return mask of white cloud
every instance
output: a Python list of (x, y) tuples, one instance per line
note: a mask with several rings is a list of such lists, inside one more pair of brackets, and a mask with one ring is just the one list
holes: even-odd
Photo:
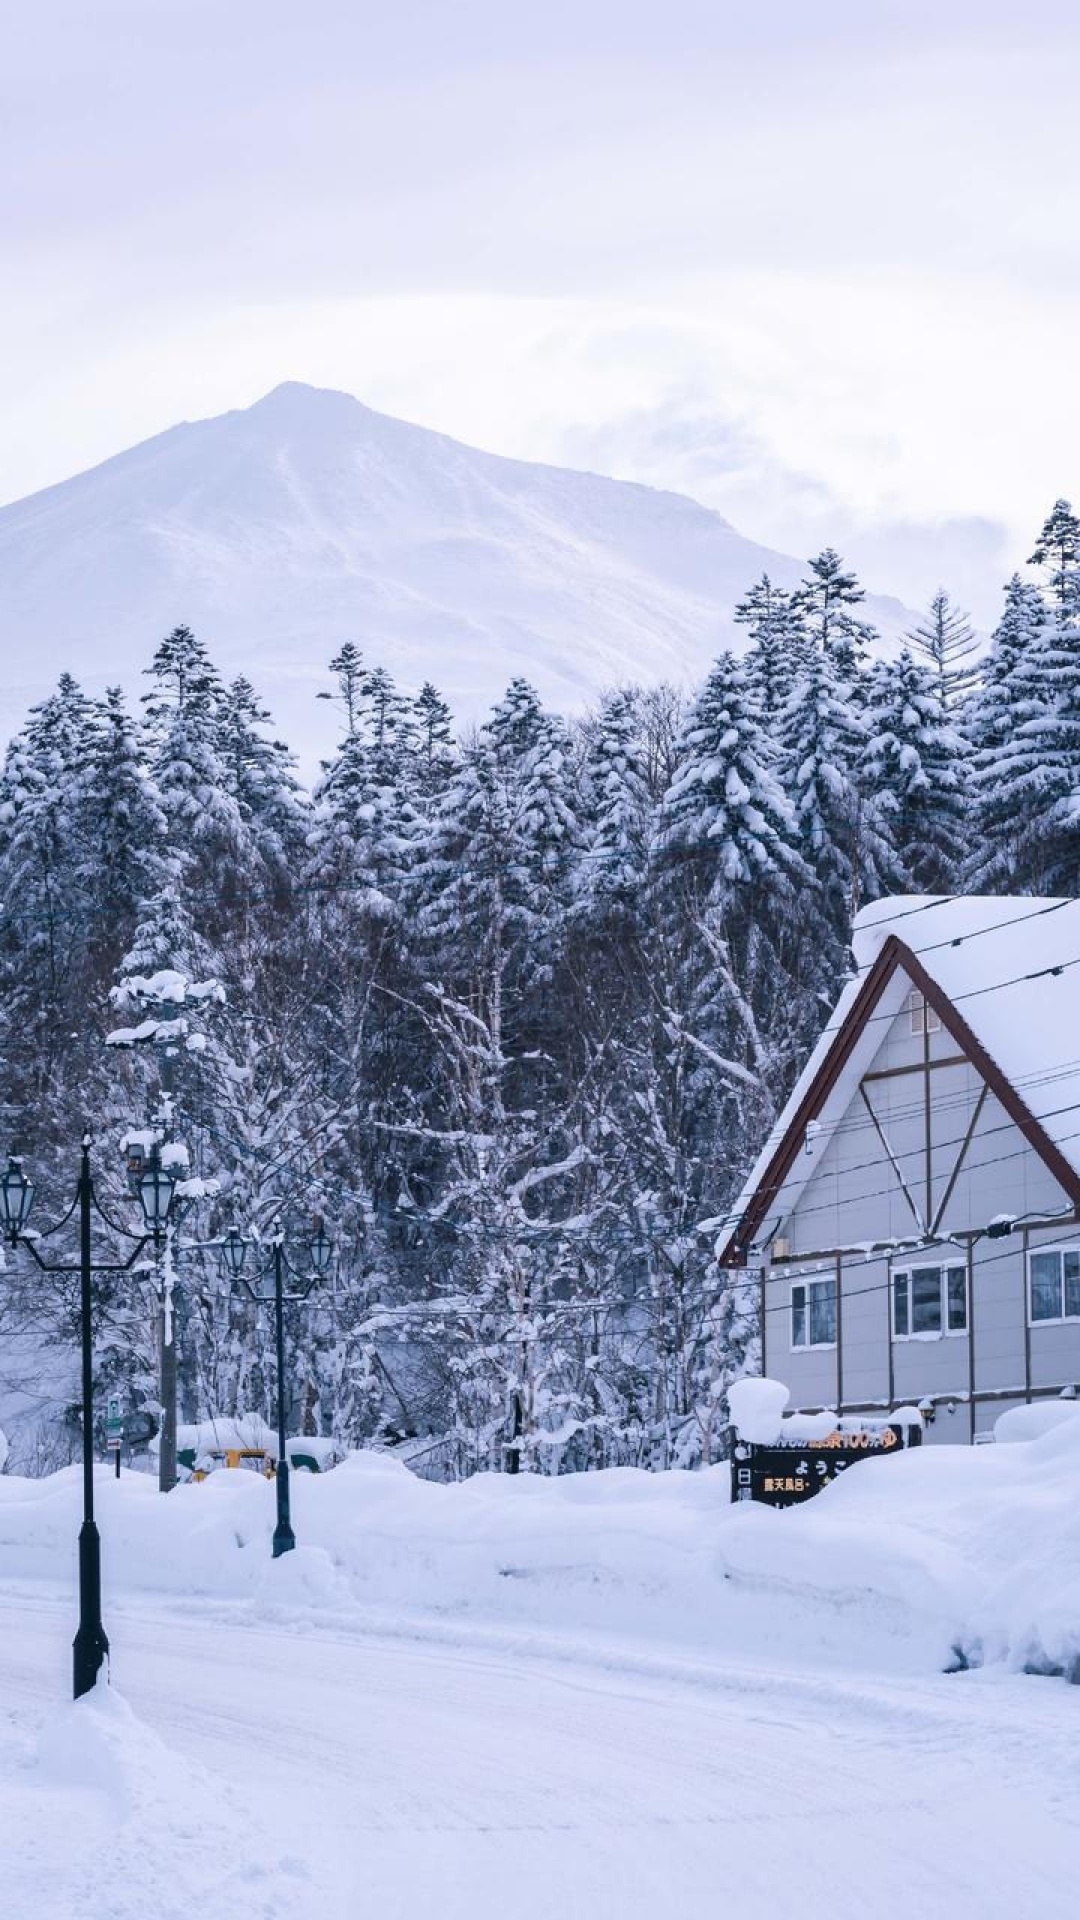
[(343, 386), (373, 404), (510, 454), (579, 461), (700, 494), (747, 532), (796, 551), (832, 537), (899, 571), (889, 584), (907, 596), (941, 566), (988, 619), (998, 572), (1022, 558), (1049, 499), (1079, 487), (1080, 399), (1071, 376), (1080, 307), (1080, 251), (1071, 238), (1080, 156), (1071, 132), (1080, 24), (1063, 4), (912, 0), (896, 12), (846, 0), (752, 8), (726, 0), (560, 0), (525, 12), (484, 0), (309, 5), (113, 0), (90, 16), (72, 0), (50, 0), (21, 18), (9, 65), (3, 246), (8, 285), (0, 315), (1, 497), (14, 497), (185, 417), (246, 403), (285, 377)]

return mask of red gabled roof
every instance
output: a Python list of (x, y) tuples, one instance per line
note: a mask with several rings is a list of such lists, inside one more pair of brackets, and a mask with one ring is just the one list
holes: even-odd
[(1072, 1202), (1080, 1211), (1080, 1175), (1052, 1140), (913, 949), (893, 933), (885, 941), (804, 1091), (797, 1090), (779, 1123), (782, 1129), (777, 1145), (741, 1197), (736, 1225), (717, 1252), (720, 1266), (742, 1266), (804, 1146), (807, 1127), (818, 1118), (890, 980), (899, 967), (924, 996), (950, 1034)]

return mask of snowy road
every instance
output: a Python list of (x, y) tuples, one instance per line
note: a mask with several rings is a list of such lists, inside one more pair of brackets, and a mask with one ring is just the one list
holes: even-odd
[(1080, 1691), (1058, 1682), (984, 1675), (886, 1681), (743, 1666), (618, 1665), (620, 1655), (555, 1659), (482, 1638), (388, 1638), (355, 1630), (245, 1624), (214, 1609), (167, 1613), (129, 1600), (109, 1613), (120, 1702), (92, 1719), (61, 1704), (71, 1626), (70, 1601), (22, 1594), (0, 1599), (0, 1697), (5, 1725), (0, 1807), (15, 1811), (0, 1839), (5, 1910), (28, 1920), (126, 1920), (153, 1912), (157, 1920), (490, 1920), (608, 1920), (720, 1910), (744, 1920), (820, 1920), (876, 1907), (965, 1920), (1051, 1915), (1073, 1887), (1080, 1846)]

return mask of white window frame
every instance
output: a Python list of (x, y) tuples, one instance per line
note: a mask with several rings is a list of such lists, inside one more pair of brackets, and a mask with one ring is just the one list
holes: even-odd
[[(912, 1260), (910, 1265), (895, 1268), (890, 1277), (890, 1336), (893, 1342), (923, 1342), (967, 1338), (970, 1325), (969, 1277), (966, 1263), (959, 1260)], [(914, 1330), (912, 1280), (915, 1272), (936, 1270), (939, 1276), (939, 1301), (941, 1324), (938, 1328)], [(949, 1327), (949, 1276), (962, 1273), (964, 1281), (964, 1326)], [(906, 1282), (907, 1332), (897, 1331), (897, 1281)]]
[[(1068, 1242), (1058, 1242), (1029, 1247), (1027, 1255), (1027, 1310), (1029, 1327), (1036, 1328), (1059, 1325), (1080, 1325), (1080, 1312), (1065, 1313), (1065, 1289), (1063, 1257), (1067, 1253), (1080, 1254), (1080, 1242), (1074, 1241)], [(1032, 1262), (1036, 1257), (1051, 1254), (1057, 1255), (1059, 1260), (1059, 1296), (1062, 1310), (1058, 1315), (1035, 1318), (1033, 1311), (1033, 1275)]]
[(912, 1035), (920, 1035), (941, 1031), (941, 1019), (936, 1011), (927, 1001), (923, 993), (915, 987), (910, 992), (907, 1003), (909, 1015), (910, 1031)]
[[(827, 1340), (811, 1341), (811, 1308), (809, 1296), (811, 1289), (824, 1288), (831, 1290), (833, 1301), (833, 1323), (835, 1329), (837, 1309), (835, 1273), (825, 1275), (807, 1276), (791, 1280), (789, 1310), (789, 1340), (791, 1353), (828, 1351), (836, 1348), (836, 1335)], [(804, 1293), (802, 1308), (806, 1337), (801, 1341), (796, 1342), (794, 1325), (796, 1304), (795, 1299), (796, 1290)]]

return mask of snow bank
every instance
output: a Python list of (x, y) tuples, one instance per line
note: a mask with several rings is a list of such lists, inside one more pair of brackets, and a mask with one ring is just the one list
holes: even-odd
[(76, 1914), (97, 1920), (177, 1920), (186, 1915), (229, 1916), (229, 1920), (298, 1920), (322, 1909), (309, 1862), (283, 1849), (280, 1831), (249, 1801), (239, 1819), (231, 1804), (238, 1782), (208, 1773), (173, 1750), (135, 1716), (115, 1687), (98, 1686), (84, 1699), (54, 1711), (35, 1734), (23, 1735), (15, 1722), (0, 1749), (0, 1790), (7, 1845), (3, 1848), (5, 1913), (35, 1920), (69, 1920)]
[(1080, 1420), (1072, 1418), (1035, 1440), (1007, 1447), (927, 1447), (861, 1463), (808, 1504), (779, 1514), (761, 1509), (756, 1526), (722, 1528), (719, 1555), (732, 1577), (847, 1604), (875, 1608), (915, 1630), (919, 1621), (933, 1630), (956, 1666), (1000, 1661), (1015, 1669), (1080, 1675)]
[(1024, 1442), (1040, 1438), (1060, 1425), (1080, 1416), (1080, 1403), (1073, 1400), (1050, 1399), (1012, 1408), (1000, 1416), (994, 1424), (994, 1439), (1000, 1443)]
[[(105, 1583), (112, 1591), (142, 1590), (182, 1598), (241, 1600), (266, 1613), (361, 1607), (384, 1618), (412, 1611), (573, 1629), (611, 1625), (629, 1633), (701, 1641), (713, 1632), (717, 1604), (716, 1539), (730, 1501), (728, 1469), (655, 1476), (629, 1469), (561, 1478), (482, 1475), (452, 1487), (422, 1480), (384, 1453), (352, 1453), (332, 1473), (294, 1476), (291, 1508), (300, 1549), (277, 1563), (269, 1557), (275, 1514), (275, 1487), (255, 1472), (223, 1471), (161, 1497), (151, 1476), (125, 1471), (118, 1482), (102, 1467), (97, 1488)], [(80, 1510), (80, 1471), (74, 1466), (44, 1480), (0, 1480), (0, 1567), (7, 1578), (71, 1579)]]
[[(556, 1632), (599, 1632), (722, 1654), (782, 1651), (895, 1668), (1003, 1662), (1012, 1668), (1080, 1674), (1080, 1418), (1031, 1441), (1001, 1448), (924, 1447), (860, 1463), (807, 1505), (780, 1512), (750, 1504), (729, 1505), (728, 1469), (652, 1475), (626, 1468), (562, 1478), (483, 1476), (450, 1487), (417, 1479), (399, 1462), (375, 1453), (352, 1453), (335, 1472), (294, 1480), (293, 1513), (300, 1549), (280, 1562), (270, 1560), (274, 1488), (254, 1473), (224, 1472), (162, 1498), (148, 1475), (101, 1472), (98, 1494), (106, 1590), (155, 1592), (179, 1601), (217, 1599), (274, 1617), (359, 1614), (383, 1624), (422, 1616)], [(80, 1492), (77, 1468), (41, 1480), (0, 1478), (0, 1568), (6, 1578), (73, 1581)]]

